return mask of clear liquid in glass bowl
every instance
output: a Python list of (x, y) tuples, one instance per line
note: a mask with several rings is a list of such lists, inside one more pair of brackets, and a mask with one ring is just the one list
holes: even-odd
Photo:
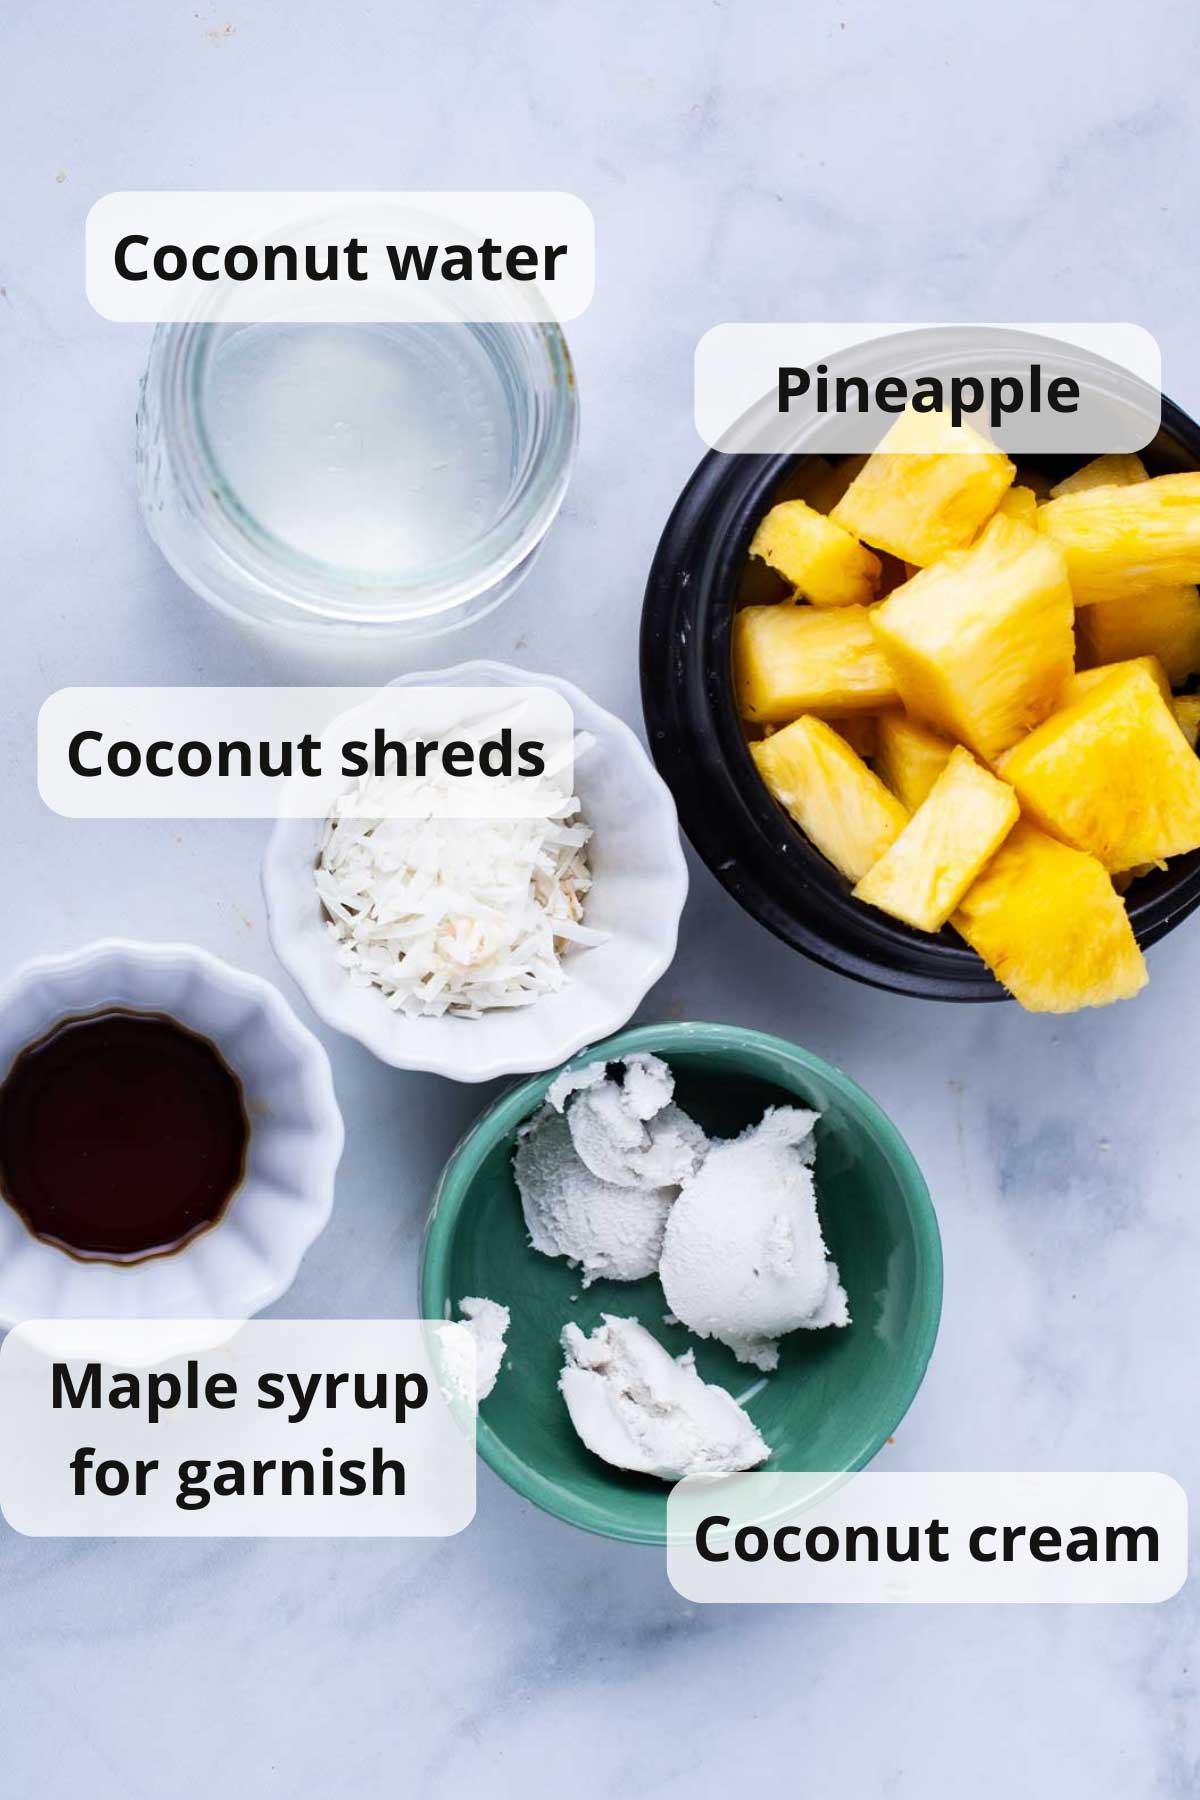
[(477, 618), (509, 594), (525, 573), (566, 492), (577, 434), (577, 403), (569, 354), (559, 328), (545, 324), (451, 323), (188, 324), (160, 327), (154, 339), (139, 412), (139, 487), (148, 529), (187, 584), (225, 610), (264, 624), (432, 634)]
[(231, 331), (209, 359), (204, 407), (209, 443), (230, 488), (262, 528), (298, 554), (371, 577), (413, 575), (485, 535), (503, 510), (512, 483), (515, 433), (512, 410), (496, 365), (469, 329), (416, 324), (374, 328), (334, 325), (249, 325)]

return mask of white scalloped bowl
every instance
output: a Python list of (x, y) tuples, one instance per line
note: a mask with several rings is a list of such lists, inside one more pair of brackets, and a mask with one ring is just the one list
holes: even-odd
[(270, 984), (192, 946), (105, 939), (65, 956), (27, 961), (0, 990), (0, 1072), (6, 1072), (17, 1054), (65, 1017), (116, 1007), (164, 1012), (212, 1041), (241, 1081), (251, 1126), (245, 1175), (219, 1222), (178, 1251), (142, 1262), (123, 1263), (77, 1258), (35, 1237), (14, 1210), (0, 1200), (0, 1322), (7, 1327), (30, 1319), (246, 1319), (278, 1298), (293, 1281), (302, 1256), (327, 1223), (344, 1135), (326, 1052)]
[(264, 860), (263, 881), (270, 935), (277, 955), (320, 1018), (396, 1068), (433, 1072), (466, 1084), (548, 1069), (623, 1026), (674, 956), (688, 879), (673, 798), (634, 732), (570, 682), (491, 661), (472, 661), (442, 671), (406, 674), (390, 686), (546, 686), (563, 694), (572, 706), (576, 730), (589, 733), (596, 742), (576, 763), (576, 791), (594, 835), (588, 850), (593, 880), (585, 908), (585, 923), (607, 934), (605, 942), (593, 948), (569, 947), (564, 960), (568, 978), (561, 989), (526, 1008), (492, 1011), (478, 1018), (408, 1018), (391, 1010), (380, 990), (354, 985), (337, 960), (313, 879), (323, 821), (290, 818), (275, 825)]

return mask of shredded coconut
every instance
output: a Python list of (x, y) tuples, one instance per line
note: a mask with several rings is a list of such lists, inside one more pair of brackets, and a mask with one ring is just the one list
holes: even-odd
[[(578, 798), (547, 779), (537, 797), (546, 809), (536, 817), (492, 816), (474, 819), (453, 816), (452, 778), (440, 770), (423, 780), (429, 817), (367, 817), (378, 796), (380, 777), (365, 778), (340, 798), (324, 827), (315, 878), (339, 961), (354, 984), (379, 987), (391, 1007), (407, 1016), (476, 1018), (489, 1009), (527, 1006), (564, 985), (561, 954), (568, 944), (595, 945), (604, 937), (581, 923), (591, 879), (585, 848), (592, 834), (581, 815)], [(502, 813), (503, 777), (488, 783)]]

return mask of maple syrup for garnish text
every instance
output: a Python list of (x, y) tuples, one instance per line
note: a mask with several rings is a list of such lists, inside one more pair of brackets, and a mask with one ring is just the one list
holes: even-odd
[(164, 1014), (114, 1009), (66, 1018), (18, 1054), (0, 1088), (0, 1191), (34, 1234), (82, 1258), (127, 1261), (180, 1248), (219, 1219), (242, 1178), (250, 1131), (240, 1082), (212, 1043)]

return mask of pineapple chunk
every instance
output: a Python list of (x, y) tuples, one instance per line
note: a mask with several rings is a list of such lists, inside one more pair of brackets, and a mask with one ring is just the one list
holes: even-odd
[(1062, 1013), (1132, 997), (1144, 986), (1148, 975), (1124, 907), (1107, 873), (1096, 859), (1061, 843), (1020, 819), (980, 877), (972, 884), (951, 922), (1023, 1008), (1036, 1012)]
[(1073, 606), (1062, 560), (1039, 534), (1012, 520), (996, 517), (970, 549), (953, 552), (912, 579), (871, 612), (871, 623), (888, 658), (903, 701), (910, 710), (990, 762), (1048, 714), (1073, 667)]
[(1065, 494), (1085, 491), (1107, 485), (1126, 486), (1147, 480), (1148, 472), (1140, 457), (1135, 454), (1104, 454), (1093, 459), (1049, 489), (1050, 497), (1057, 498)]
[(765, 784), (820, 851), (852, 882), (862, 878), (907, 824), (908, 812), (829, 723), (808, 715), (749, 747)]
[(953, 426), (943, 415), (918, 413), (910, 409), (897, 419), (830, 516), (858, 538), (922, 568), (947, 552), (969, 543), (996, 507), (1015, 476), (1014, 464), (968, 425)]
[(1176, 698), (1173, 702), (1173, 710), (1180, 727), (1188, 741), (1194, 749), (1200, 736), (1200, 695), (1187, 695)]
[(915, 812), (925, 799), (945, 767), (955, 746), (900, 710), (880, 714), (877, 722), (875, 756), (877, 773), (910, 811)]
[(814, 605), (837, 606), (869, 603), (875, 596), (881, 576), (880, 560), (847, 532), (799, 498), (775, 504), (760, 523), (751, 542), (749, 554), (768, 563)]
[(825, 463), (824, 470), (807, 484), (803, 496), (815, 510), (827, 514), (831, 512), (868, 460), (867, 455), (846, 455), (838, 464), (830, 465), (822, 458), (813, 460)]
[(1145, 655), (1157, 656), (1171, 684), (1182, 685), (1192, 673), (1200, 671), (1200, 591), (1193, 585), (1160, 587), (1081, 609), (1076, 622), (1080, 667), (1087, 668)]
[(1151, 675), (1167, 703), (1172, 701), (1171, 688), (1161, 664), (1154, 655), (1145, 655), (1120, 664), (1111, 664), (1079, 671), (1067, 679), (1059, 693), (1055, 706), (1055, 712), (1072, 705), (1118, 669), (1142, 667)]
[(1143, 665), (1129, 663), (1117, 666), (1070, 705), (1054, 713), (1001, 760), (1001, 773), (1015, 788), (1025, 811), (1062, 840), (1094, 855), (1111, 872), (1123, 871), (1200, 847), (1200, 767), (1154, 677)]
[(997, 515), (1010, 518), (1030, 526), (1034, 526), (1038, 507), (1038, 498), (1029, 487), (1018, 484), (1010, 488), (1002, 497), (996, 511)]
[(833, 719), (834, 727), (862, 759), (869, 760), (876, 756), (878, 744), (879, 715), (859, 713)]
[(743, 717), (752, 722), (784, 724), (807, 712), (841, 714), (898, 704), (898, 694), (888, 663), (873, 634), (866, 609), (857, 606), (823, 609), (787, 603), (745, 607), (735, 615), (733, 630), (733, 664), (738, 703)]
[(1038, 508), (1037, 528), (1058, 544), (1063, 554), (1078, 607), (1123, 599), (1151, 588), (1200, 583), (1200, 471), (1159, 476), (1130, 486), (1106, 486), (1067, 494)]
[(855, 887), (854, 896), (923, 931), (938, 932), (1019, 818), (1019, 806), (1012, 788), (982, 768), (962, 746), (954, 748), (929, 794), (895, 841)]

